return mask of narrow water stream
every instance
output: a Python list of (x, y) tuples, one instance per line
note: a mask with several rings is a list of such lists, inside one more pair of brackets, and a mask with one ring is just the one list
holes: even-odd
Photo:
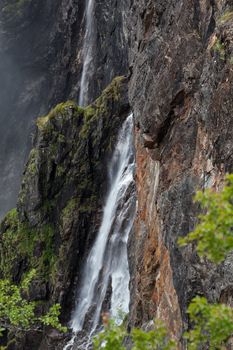
[(133, 140), (133, 117), (131, 114), (125, 121), (119, 134), (117, 143), (108, 170), (110, 187), (106, 200), (103, 212), (102, 222), (96, 239), (87, 259), (84, 267), (82, 276), (81, 287), (78, 292), (76, 307), (72, 317), (71, 326), (75, 335), (71, 341), (64, 349), (68, 350), (72, 349), (75, 342), (75, 338), (78, 333), (84, 329), (90, 336), (97, 331), (100, 324), (102, 311), (109, 312), (111, 316), (117, 320), (119, 312), (127, 313), (129, 306), (129, 274), (127, 248), (128, 237), (132, 229), (135, 213), (135, 185), (134, 180), (135, 160)]
[(88, 70), (89, 70), (93, 55), (93, 39), (95, 36), (94, 30), (95, 32), (94, 23), (94, 1), (96, 0), (86, 0), (85, 16), (86, 18), (86, 27), (84, 40), (83, 47), (83, 65), (81, 78), (80, 85), (79, 101), (78, 101), (80, 106), (86, 106), (88, 102), (88, 86), (89, 80), (87, 76), (88, 74)]

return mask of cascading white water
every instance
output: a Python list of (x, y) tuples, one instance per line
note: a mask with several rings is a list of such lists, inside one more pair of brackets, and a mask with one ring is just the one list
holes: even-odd
[[(131, 114), (124, 123), (119, 135), (116, 147), (109, 168), (109, 177), (110, 187), (104, 208), (102, 222), (95, 242), (90, 252), (83, 270), (83, 277), (81, 283), (81, 287), (78, 294), (76, 308), (73, 314), (71, 325), (74, 333), (82, 330), (86, 319), (91, 310), (91, 326), (88, 330), (89, 334), (93, 334), (97, 329), (100, 321), (100, 317), (109, 287), (111, 285), (111, 303), (110, 310), (103, 311), (110, 311), (112, 317), (117, 319), (119, 312), (127, 313), (129, 306), (129, 272), (127, 250), (127, 243), (129, 234), (132, 229), (135, 213), (135, 199), (134, 176), (135, 162), (133, 140), (133, 117)], [(75, 340), (75, 335), (69, 344), (63, 349), (71, 349)]]
[(93, 20), (94, 16), (93, 12), (94, 8), (94, 0), (86, 0), (86, 7), (85, 11), (86, 19), (86, 25), (84, 41), (83, 48), (83, 65), (81, 79), (80, 83), (79, 104), (81, 106), (85, 106), (87, 101), (88, 79), (87, 75), (92, 59), (93, 46), (92, 44), (94, 36), (94, 24)]

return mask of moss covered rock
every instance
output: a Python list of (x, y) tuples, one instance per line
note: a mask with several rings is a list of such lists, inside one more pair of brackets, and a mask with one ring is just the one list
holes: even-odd
[(30, 298), (43, 301), (46, 306), (55, 302), (60, 302), (64, 310), (63, 316), (65, 320), (69, 319), (74, 300), (74, 293), (83, 261), (96, 235), (101, 218), (101, 212), (107, 188), (107, 168), (113, 149), (119, 129), (128, 113), (127, 88), (126, 78), (118, 77), (104, 90), (102, 95), (92, 104), (84, 109), (69, 101), (58, 105), (46, 116), (37, 119), (37, 129), (34, 142), (34, 147), (31, 152), (24, 173), (17, 208), (8, 213), (1, 225), (0, 248), (0, 276), (19, 282), (24, 274), (34, 267), (37, 272), (31, 293)]

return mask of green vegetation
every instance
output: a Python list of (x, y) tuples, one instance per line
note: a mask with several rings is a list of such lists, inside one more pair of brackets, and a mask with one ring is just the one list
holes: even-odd
[(52, 108), (51, 112), (48, 115), (41, 117), (40, 116), (37, 120), (37, 128), (38, 126), (39, 130), (43, 130), (47, 128), (48, 126), (48, 122), (53, 119), (59, 116), (61, 116), (61, 118), (65, 118), (69, 116), (69, 112), (72, 111), (72, 115), (77, 114), (75, 115), (79, 115), (83, 113), (83, 109), (76, 104), (76, 103), (72, 101), (68, 101), (66, 102), (58, 104), (53, 110)]
[(233, 56), (231, 56), (229, 60), (229, 62), (232, 66), (233, 64)]
[(128, 335), (124, 327), (122, 326), (116, 326), (114, 322), (111, 320), (105, 324), (105, 328), (104, 332), (100, 333), (94, 340), (94, 350), (97, 350), (103, 348), (106, 350), (115, 350), (113, 349), (120, 350), (124, 350), (126, 349), (123, 345), (124, 340), (127, 336)]
[(21, 18), (24, 12), (24, 9), (33, 1), (31, 0), (8, 0), (4, 6), (3, 4), (2, 11), (3, 15), (4, 15), (6, 20), (13, 19)]
[[(15, 209), (9, 212), (3, 221), (2, 225), (5, 227), (0, 243), (0, 267), (3, 278), (10, 279), (12, 276), (17, 262), (26, 260), (27, 262), (28, 269), (36, 268), (37, 275), (47, 280), (51, 270), (56, 260), (53, 243), (54, 229), (49, 225), (45, 225), (37, 229), (30, 228), (27, 222), (23, 223), (19, 221), (17, 210)], [(36, 249), (39, 251), (35, 254)], [(36, 248), (40, 246), (40, 250)]]
[(197, 350), (205, 346), (206, 349), (219, 350), (223, 350), (226, 343), (229, 338), (233, 333), (233, 309), (222, 304), (209, 304), (205, 297), (195, 297), (190, 305), (189, 304), (188, 312), (190, 319), (194, 326), (189, 332), (185, 333), (184, 337), (188, 340), (188, 350)]
[[(100, 159), (103, 159), (115, 139), (114, 129), (120, 124), (120, 120), (111, 113), (115, 109), (118, 116), (118, 102), (121, 94), (123, 77), (117, 77), (104, 91), (96, 102), (84, 109), (77, 106), (74, 102), (70, 101), (58, 105), (47, 115), (37, 119), (38, 135), (35, 142), (36, 146), (31, 152), (24, 175), (18, 203), (21, 215), (15, 209), (9, 212), (0, 225), (0, 277), (5, 293), (2, 300), (8, 296), (12, 309), (5, 305), (0, 316), (0, 327), (2, 322), (10, 332), (9, 336), (10, 342), (12, 333), (14, 339), (14, 329), (25, 330), (39, 328), (46, 325), (62, 330), (57, 323), (60, 308), (57, 304), (52, 307), (48, 313), (44, 315), (44, 310), (48, 310), (48, 299), (56, 298), (56, 285), (60, 282), (61, 265), (63, 274), (69, 273), (70, 263), (66, 258), (74, 237), (70, 237), (74, 221), (77, 215), (82, 216), (84, 222), (94, 217), (90, 214), (97, 212), (98, 185), (100, 181), (94, 177), (100, 168)], [(30, 285), (27, 291), (21, 286), (29, 271), (33, 271), (30, 280)], [(24, 315), (24, 324), (20, 321), (19, 314)], [(57, 221), (57, 213), (62, 209), (62, 213)], [(0, 290), (0, 308), (2, 303)], [(13, 291), (17, 292), (17, 298)]]
[(38, 156), (38, 152), (35, 148), (31, 150), (29, 157), (28, 167), (27, 169), (30, 175), (30, 176), (34, 176), (36, 173), (36, 161)]
[[(213, 350), (222, 350), (226, 349), (225, 345), (233, 333), (233, 310), (232, 308), (222, 304), (209, 304), (205, 297), (195, 297), (189, 306), (188, 311), (190, 321), (193, 326), (191, 330), (185, 332), (184, 337), (187, 341), (187, 350), (199, 350), (203, 348)], [(178, 344), (173, 340), (169, 338), (168, 332), (162, 322), (158, 321), (154, 322), (154, 329), (150, 331), (144, 331), (141, 329), (133, 329), (129, 335), (124, 326), (117, 326), (112, 320), (105, 324), (105, 328), (103, 332), (98, 335), (94, 341), (94, 350), (98, 350), (102, 348), (109, 350), (126, 350), (128, 346), (124, 345), (126, 338), (132, 345), (132, 350), (173, 350), (178, 349)]]
[(128, 337), (128, 342), (132, 343), (132, 350), (161, 350), (159, 349), (168, 350), (175, 350), (175, 342), (169, 338), (167, 331), (163, 324), (161, 322), (157, 321), (154, 326), (153, 330), (146, 332), (140, 329), (134, 329), (129, 336), (124, 326), (116, 326), (113, 321), (108, 321), (105, 325), (105, 330), (97, 336), (94, 340), (94, 350), (98, 350), (102, 348), (109, 350), (125, 350), (128, 348), (123, 344)]
[[(116, 101), (120, 100), (120, 91), (121, 85), (125, 78), (124, 76), (120, 76), (113, 79), (113, 80), (102, 93), (100, 97), (91, 105), (86, 107), (84, 111), (84, 124), (81, 133), (81, 137), (86, 138), (88, 137), (90, 131), (98, 133), (98, 130), (92, 130), (92, 123), (96, 121), (96, 119), (107, 114), (109, 109), (109, 102)], [(96, 138), (98, 135), (97, 133)]]
[(184, 238), (179, 239), (180, 245), (185, 245), (193, 242), (197, 244), (197, 252), (202, 257), (204, 256), (215, 263), (219, 263), (223, 261), (225, 257), (233, 248), (233, 234), (232, 230), (233, 226), (233, 175), (229, 175), (227, 178), (227, 182), (222, 192), (217, 193), (212, 190), (207, 190), (204, 192), (198, 192), (195, 199), (198, 202), (205, 213), (199, 216), (200, 222), (196, 227), (194, 231)]
[[(1, 225), (2, 231), (0, 246), (0, 269), (1, 273), (0, 286), (0, 326), (2, 331), (6, 329), (16, 335), (16, 331), (25, 331), (33, 329), (37, 330), (43, 326), (51, 326), (62, 332), (67, 330), (59, 323), (60, 305), (58, 304), (53, 305), (47, 313), (38, 312), (38, 307), (42, 301), (30, 301), (31, 288), (33, 288), (33, 283), (47, 281), (55, 268), (56, 261), (56, 257), (54, 252), (53, 241), (54, 232), (52, 226), (46, 225), (38, 229), (31, 229), (27, 222), (23, 223), (19, 220), (17, 211), (15, 208), (7, 214)], [(21, 278), (21, 283), (17, 286), (11, 281), (16, 272), (19, 260), (27, 262), (27, 270)]]
[[(179, 240), (181, 245), (185, 245), (189, 243), (196, 243), (199, 256), (204, 256), (215, 263), (219, 263), (223, 261), (227, 255), (233, 248), (233, 175), (228, 175), (226, 179), (226, 185), (220, 193), (209, 190), (197, 193), (196, 200), (200, 205), (205, 214), (199, 215), (200, 223), (196, 226), (195, 230), (186, 237)], [(214, 350), (222, 350), (227, 349), (227, 343), (233, 334), (233, 308), (222, 304), (209, 304), (205, 297), (196, 296), (189, 305), (188, 310), (189, 319), (192, 327), (183, 335), (187, 342), (187, 350), (194, 350), (207, 349)], [(96, 339), (94, 343), (95, 350), (103, 348), (107, 350), (127, 350), (124, 344), (127, 338), (133, 345), (132, 350), (168, 350), (177, 349), (178, 345), (168, 337), (168, 334), (164, 326), (160, 323), (155, 322), (155, 329), (149, 332), (145, 332), (142, 330), (134, 329), (129, 335), (123, 326), (118, 326), (112, 322), (105, 322), (105, 329)]]
[(72, 199), (69, 200), (65, 208), (63, 209), (62, 214), (61, 216), (64, 227), (67, 223), (69, 223), (72, 218), (74, 214), (74, 210), (77, 210), (77, 203), (78, 205), (77, 199), (72, 198)]
[(140, 329), (134, 329), (132, 332), (132, 341), (134, 345), (133, 346), (132, 350), (146, 350), (144, 349), (153, 350), (161, 349), (166, 350), (174, 350), (175, 348), (175, 343), (173, 340), (169, 339), (168, 333), (166, 329), (162, 323), (158, 321), (155, 322), (155, 327), (152, 331), (146, 332)]
[(31, 270), (27, 275), (22, 282), (20, 286), (16, 286), (8, 280), (0, 280), (0, 321), (1, 333), (5, 330), (12, 331), (15, 335), (16, 331), (24, 331), (34, 329), (39, 329), (43, 325), (49, 325), (57, 329), (62, 332), (65, 332), (67, 329), (61, 325), (59, 321), (60, 309), (60, 305), (56, 304), (51, 307), (48, 313), (38, 316), (36, 314), (36, 309), (37, 303), (33, 301), (28, 301), (23, 295), (29, 290), (30, 284), (32, 280), (36, 274), (36, 270)]
[(219, 18), (219, 23), (222, 24), (223, 24), (233, 19), (233, 12), (232, 10), (230, 11), (231, 10), (227, 11)]
[(225, 60), (225, 47), (223, 43), (221, 42), (219, 38), (217, 38), (215, 43), (213, 47), (213, 50), (219, 54), (221, 60)]

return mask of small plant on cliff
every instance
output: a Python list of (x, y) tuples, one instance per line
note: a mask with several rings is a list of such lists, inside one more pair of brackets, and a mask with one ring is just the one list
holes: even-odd
[[(196, 244), (196, 248), (199, 256), (207, 258), (214, 263), (221, 263), (233, 249), (233, 175), (226, 176), (226, 184), (221, 192), (217, 193), (212, 190), (207, 190), (203, 192), (198, 192), (195, 199), (200, 205), (204, 213), (199, 216), (200, 221), (193, 232), (184, 238), (179, 239), (179, 243), (183, 246), (192, 243)], [(209, 304), (205, 298), (201, 297), (195, 297), (188, 308), (188, 312), (193, 328), (184, 335), (188, 342), (188, 349), (193, 350), (197, 350), (201, 348), (214, 349), (212, 350), (224, 349), (227, 342), (233, 333), (233, 309), (223, 304)]]
[(218, 53), (221, 60), (225, 60), (225, 55), (226, 55), (225, 51), (225, 47), (224, 45), (219, 38), (217, 38), (215, 43), (213, 47), (213, 50)]
[(206, 257), (214, 263), (219, 263), (223, 261), (228, 253), (233, 249), (233, 175), (228, 175), (226, 181), (226, 185), (220, 194), (211, 190), (207, 190), (203, 192), (198, 192), (195, 199), (198, 202), (205, 213), (199, 216), (200, 222), (196, 227), (194, 231), (184, 238), (179, 239), (179, 244), (183, 246), (189, 243), (196, 243), (196, 248), (199, 256)]
[(38, 331), (42, 325), (51, 326), (57, 329), (62, 332), (66, 332), (66, 327), (62, 326), (59, 321), (60, 305), (56, 304), (52, 306), (47, 314), (40, 316), (36, 316), (36, 309), (37, 303), (33, 301), (29, 301), (25, 295), (27, 295), (32, 280), (36, 274), (36, 270), (31, 270), (30, 272), (22, 282), (20, 286), (17, 286), (8, 280), (0, 280), (0, 323), (1, 333), (5, 330), (13, 331), (15, 334), (17, 330), (24, 331), (33, 329)]
[(97, 350), (103, 348), (106, 350), (111, 350), (115, 349), (120, 350), (125, 350), (125, 348), (123, 344), (125, 337), (126, 339), (127, 333), (125, 328), (123, 325), (119, 326), (116, 325), (113, 320), (108, 320), (106, 319), (104, 323), (104, 330), (100, 333), (98, 334), (94, 340), (94, 350)]
[(217, 350), (221, 350), (225, 349), (224, 344), (226, 344), (228, 340), (233, 333), (233, 309), (225, 305), (221, 304), (209, 304), (205, 297), (195, 297), (189, 306), (188, 311), (189, 316), (191, 321), (194, 327), (184, 335), (188, 342), (188, 350), (209, 349)]
[(98, 350), (102, 348), (106, 350), (124, 350), (128, 349), (127, 345), (124, 345), (124, 343), (132, 344), (131, 349), (134, 350), (176, 350), (175, 342), (169, 338), (168, 333), (162, 322), (158, 321), (154, 322), (154, 329), (146, 332), (141, 329), (133, 329), (130, 336), (123, 325), (117, 326), (114, 321), (110, 320), (106, 320), (104, 326), (104, 331), (98, 335), (94, 341), (94, 350)]
[(132, 350), (157, 350), (155, 349), (161, 350), (159, 349), (168, 350), (172, 350), (176, 349), (175, 342), (169, 338), (168, 333), (168, 332), (165, 327), (161, 321), (158, 320), (154, 322), (154, 329), (148, 332), (146, 332), (141, 329), (134, 329), (132, 332), (132, 339), (134, 346), (133, 344)]
[[(193, 231), (186, 237), (179, 240), (181, 245), (186, 245), (195, 242), (199, 256), (206, 257), (211, 261), (215, 263), (222, 262), (233, 248), (233, 175), (228, 175), (226, 179), (226, 185), (220, 193), (216, 193), (211, 190), (197, 193), (196, 199), (205, 213), (199, 216), (200, 222)], [(209, 304), (205, 297), (196, 296), (191, 302), (188, 308), (188, 314), (192, 328), (184, 334), (187, 344), (187, 350), (194, 350), (205, 349), (216, 350), (222, 350), (227, 349), (228, 340), (233, 336), (233, 309), (223, 304)], [(179, 348), (174, 342), (169, 339), (167, 329), (160, 323), (156, 323), (155, 330), (147, 332), (137, 329), (128, 334), (123, 326), (117, 326), (110, 322), (106, 322), (104, 331), (96, 338), (94, 345), (94, 350), (103, 348), (107, 350), (126, 350), (124, 344), (127, 338), (132, 347), (132, 350), (170, 350)]]
[(233, 18), (233, 11), (231, 10), (229, 10), (225, 12), (219, 19), (219, 23), (222, 24), (226, 23), (227, 22), (232, 20)]

